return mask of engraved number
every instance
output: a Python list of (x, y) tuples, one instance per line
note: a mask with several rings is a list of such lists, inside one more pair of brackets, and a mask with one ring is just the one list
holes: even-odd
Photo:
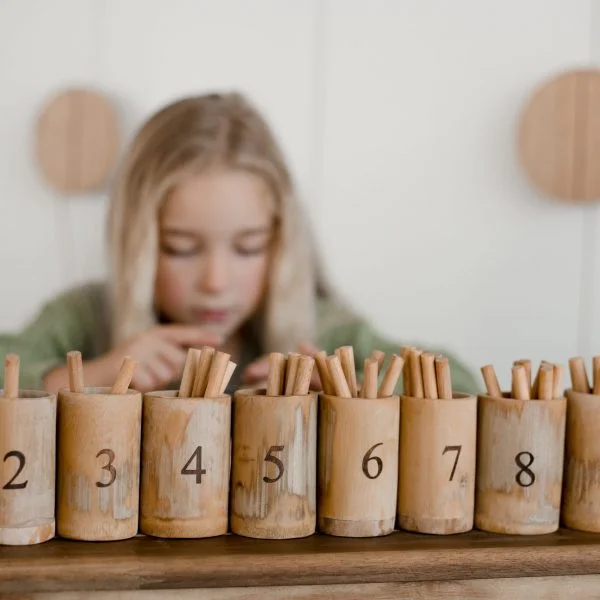
[(456, 452), (455, 460), (450, 474), (449, 481), (452, 481), (454, 476), (460, 455), (462, 447), (462, 445), (453, 445), (451, 446), (446, 446), (442, 452), (442, 456), (446, 454), (446, 452)]
[(23, 482), (19, 483), (14, 483), (16, 478), (17, 478), (25, 466), (26, 462), (25, 455), (18, 451), (11, 451), (4, 455), (4, 463), (9, 457), (14, 457), (18, 459), (19, 463), (17, 470), (11, 479), (4, 485), (2, 489), (25, 489), (27, 485), (28, 481), (27, 480)]
[[(534, 460), (533, 454), (529, 452), (520, 452), (515, 457), (515, 462), (520, 468), (515, 477), (517, 483), (523, 487), (530, 487), (535, 481), (535, 475), (529, 467), (533, 464)], [(522, 457), (527, 457), (528, 462), (524, 463)], [(524, 482), (524, 473), (528, 477)]]
[[(187, 462), (182, 469), (180, 474), (189, 475), (196, 475), (196, 484), (201, 484), (202, 480), (202, 475), (206, 474), (206, 470), (202, 468), (202, 447), (198, 446)], [(196, 460), (196, 469), (188, 469), (194, 459)]]
[(283, 476), (284, 472), (284, 466), (281, 460), (277, 457), (272, 455), (272, 452), (279, 452), (284, 450), (284, 446), (271, 446), (268, 451), (266, 456), (264, 460), (270, 462), (274, 463), (278, 468), (278, 472), (277, 477), (273, 478), (266, 476), (263, 477), (263, 481), (267, 483), (273, 483), (279, 480)]
[(117, 473), (115, 468), (112, 463), (114, 462), (115, 458), (115, 454), (113, 450), (109, 449), (101, 449), (96, 456), (97, 458), (104, 454), (108, 457), (108, 463), (101, 468), (107, 471), (110, 473), (110, 480), (105, 483), (98, 481), (96, 482), (96, 486), (100, 488), (108, 487), (113, 484), (116, 478)]
[[(382, 443), (377, 443), (368, 450), (363, 458), (362, 463), (362, 470), (365, 476), (370, 479), (376, 479), (381, 474), (383, 467), (383, 463), (381, 458), (376, 456), (370, 456), (374, 449), (384, 444)], [(369, 461), (375, 461), (377, 468), (375, 475), (369, 472)]]

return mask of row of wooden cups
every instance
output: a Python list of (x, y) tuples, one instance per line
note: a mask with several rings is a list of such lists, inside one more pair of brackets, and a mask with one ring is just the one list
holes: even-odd
[[(476, 527), (486, 531), (517, 534), (545, 534), (558, 529), (561, 510), (567, 527), (600, 532), (600, 479), (592, 466), (600, 460), (595, 424), (599, 417), (600, 396), (589, 387), (581, 359), (571, 360), (573, 389), (567, 391), (568, 401), (558, 393), (560, 370), (543, 362), (533, 385), (528, 360), (513, 366), (513, 392), (502, 394), (490, 366), (482, 368), (489, 394), (477, 397), (452, 391), (448, 360), (413, 348), (405, 348), (384, 367), (384, 356), (376, 351), (365, 362), (362, 386), (356, 380), (352, 347), (342, 347), (332, 357), (320, 352), (316, 357), (272, 354), (267, 390), (238, 390), (232, 399), (224, 391), (235, 367), (228, 355), (210, 348), (190, 350), (180, 389), (142, 394), (129, 388), (134, 362), (126, 360), (112, 389), (84, 388), (80, 354), (69, 353), (71, 385), (56, 396), (18, 390), (18, 357), (6, 357), (5, 388), (0, 399), (0, 544), (33, 544), (58, 535), (79, 540), (120, 540), (141, 533), (154, 536), (196, 538), (232, 533), (259, 538), (288, 538), (308, 536), (318, 529), (325, 534), (356, 537), (386, 535), (397, 527), (410, 531), (435, 534), (460, 533)], [(324, 389), (320, 394), (308, 391), (315, 363)], [(405, 393), (401, 398), (392, 393), (403, 371)]]

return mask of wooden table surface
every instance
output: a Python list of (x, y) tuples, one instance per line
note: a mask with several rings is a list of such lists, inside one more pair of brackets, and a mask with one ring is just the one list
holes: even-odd
[[(556, 583), (577, 576), (591, 576), (590, 586), (597, 590), (600, 579), (600, 534), (588, 534), (563, 529), (553, 534), (540, 536), (510, 536), (489, 534), (477, 531), (453, 536), (429, 536), (398, 532), (382, 538), (352, 539), (318, 535), (296, 540), (255, 540), (232, 535), (200, 540), (165, 540), (139, 536), (133, 539), (119, 542), (90, 543), (56, 539), (40, 545), (23, 547), (0, 547), (0, 595), (37, 598), (37, 593), (61, 592), (60, 598), (89, 596), (63, 594), (70, 591), (145, 590), (172, 590), (218, 588), (247, 588), (244, 595), (231, 595), (218, 597), (250, 597), (250, 588), (256, 589), (257, 597), (287, 597), (268, 595), (266, 588), (294, 587), (307, 593), (327, 589), (330, 597), (337, 587), (368, 592), (367, 584), (399, 584), (409, 582), (445, 582), (473, 580), (507, 579), (506, 583), (521, 578), (543, 581), (556, 578)], [(404, 597), (396, 593), (377, 597)], [(144, 597), (168, 597), (164, 594)], [(105, 598), (115, 597), (105, 592)]]

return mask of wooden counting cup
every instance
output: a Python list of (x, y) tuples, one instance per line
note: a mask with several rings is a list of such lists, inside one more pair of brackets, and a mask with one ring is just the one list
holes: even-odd
[(398, 460), (400, 405), (398, 395), (382, 398), (346, 398), (322, 394), (319, 401), (318, 510), (318, 525), (321, 532), (332, 535), (350, 537), (372, 537), (386, 535), (393, 531), (395, 524), (398, 477)]
[(452, 393), (452, 398), (442, 399), (421, 398), (401, 396), (400, 459), (398, 495), (398, 523), (400, 528), (411, 531), (432, 534), (454, 534), (468, 531), (473, 528), (476, 457), (477, 413), (477, 397), (468, 394)]
[(565, 526), (577, 530), (600, 533), (600, 396), (566, 389), (567, 405), (564, 478), (562, 504), (562, 520)]
[(0, 545), (29, 545), (44, 542), (55, 536), (55, 471), (57, 403), (55, 395), (40, 391), (20, 390), (17, 397), (0, 397)]
[(130, 389), (124, 394), (112, 394), (110, 388), (84, 388), (80, 393), (62, 389), (58, 396), (58, 468), (57, 531), (60, 536), (73, 539), (93, 541), (103, 541), (127, 539), (136, 535), (138, 530), (140, 450), (142, 399), (141, 393)]
[(159, 537), (198, 538), (227, 534), (230, 462), (231, 396), (223, 395), (216, 397), (178, 397), (175, 390), (145, 394), (143, 402), (143, 430), (140, 528), (142, 533)]
[(317, 397), (313, 392), (305, 395), (265, 396), (265, 390), (239, 390), (234, 394), (233, 413), (233, 447), (231, 497), (231, 529), (233, 533), (248, 537), (268, 539), (279, 539), (305, 537), (313, 534), (316, 529), (316, 451)]
[(566, 414), (566, 401), (565, 397), (548, 400), (524, 400), (512, 398), (506, 393), (501, 397), (483, 395), (479, 397), (478, 436), (475, 526), (484, 531), (507, 534), (544, 534), (556, 531), (559, 526)]

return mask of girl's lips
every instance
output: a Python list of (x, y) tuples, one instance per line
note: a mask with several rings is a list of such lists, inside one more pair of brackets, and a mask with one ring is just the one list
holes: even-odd
[(220, 323), (225, 321), (229, 315), (229, 310), (223, 309), (219, 310), (209, 309), (204, 310), (200, 310), (196, 312), (197, 317), (203, 322), (208, 323)]

